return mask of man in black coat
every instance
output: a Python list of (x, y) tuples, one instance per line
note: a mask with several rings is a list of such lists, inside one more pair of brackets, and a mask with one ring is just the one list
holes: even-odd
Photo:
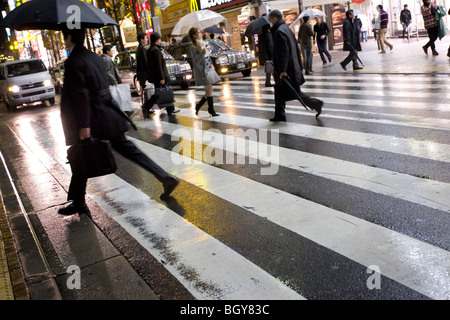
[[(169, 196), (179, 182), (176, 178), (171, 176), (156, 164), (126, 138), (125, 133), (128, 129), (126, 117), (119, 109), (111, 107), (111, 98), (105, 64), (99, 56), (88, 50), (83, 45), (85, 37), (84, 30), (76, 29), (71, 30), (63, 30), (66, 46), (71, 52), (65, 63), (65, 75), (61, 105), (61, 118), (67, 146), (81, 143), (85, 143), (92, 138), (96, 138), (109, 140), (116, 151), (138, 164), (156, 176), (159, 181), (163, 183), (164, 191), (161, 195), (163, 199)], [(74, 200), (71, 204), (57, 212), (64, 215), (71, 215), (77, 213), (90, 215), (90, 211), (85, 202), (87, 178), (73, 174), (71, 180), (68, 193), (68, 200)]]
[(136, 67), (137, 79), (139, 82), (142, 88), (145, 88), (145, 83), (148, 79), (148, 73), (147, 50), (146, 48), (147, 44), (147, 37), (145, 33), (142, 32), (138, 34), (137, 39), (139, 43), (136, 54)]
[(363, 68), (358, 65), (357, 55), (357, 51), (361, 51), (361, 46), (359, 40), (359, 33), (356, 27), (353, 22), (354, 16), (353, 10), (348, 10), (346, 13), (346, 19), (344, 19), (343, 28), (343, 36), (344, 40), (343, 51), (349, 51), (348, 56), (343, 60), (345, 61), (340, 62), (341, 67), (345, 70), (348, 63), (353, 62), (353, 70), (359, 70)]
[[(147, 53), (148, 81), (154, 84), (155, 88), (156, 89), (169, 84), (170, 78), (161, 49), (161, 37), (159, 33), (153, 32), (150, 37), (151, 42), (151, 46)], [(154, 95), (141, 106), (143, 113), (144, 118), (148, 118), (151, 109), (156, 102), (157, 97)], [(166, 112), (170, 115), (174, 113), (179, 112), (179, 110), (175, 110), (174, 106), (166, 107)]]
[(272, 87), (271, 80), (272, 72), (270, 72), (270, 66), (266, 66), (266, 63), (272, 64), (273, 41), (272, 36), (270, 33), (270, 25), (269, 24), (262, 26), (261, 34), (258, 35), (259, 55), (259, 64), (265, 66), (265, 71), (266, 75), (265, 86), (268, 87)]
[(270, 31), (273, 37), (273, 56), (275, 87), (275, 116), (269, 121), (286, 121), (285, 109), (286, 101), (294, 100), (296, 98), (286, 88), (282, 79), (286, 77), (293, 88), (300, 96), (306, 105), (317, 112), (316, 117), (320, 115), (323, 101), (311, 97), (301, 92), (300, 87), (305, 81), (302, 72), (302, 64), (299, 46), (294, 34), (285, 23), (279, 10), (274, 10), (269, 13), (269, 22), (273, 25)]

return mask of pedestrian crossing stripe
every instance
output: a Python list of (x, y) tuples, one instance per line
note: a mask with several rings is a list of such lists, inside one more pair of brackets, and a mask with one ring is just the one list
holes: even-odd
[[(90, 180), (90, 189), (95, 190), (91, 196), (96, 202), (118, 222), (145, 248), (159, 260), (163, 262), (165, 266), (180, 282), (184, 284), (197, 299), (206, 300), (305, 300), (302, 296), (286, 286), (263, 270), (215, 239), (193, 225), (168, 208), (151, 199), (145, 194), (115, 175), (110, 175)], [(170, 162), (170, 152), (134, 140), (155, 160), (155, 151), (164, 155), (165, 161), (158, 157), (164, 168), (164, 162)], [(184, 167), (181, 172), (179, 167), (177, 176), (186, 173), (188, 168)], [(110, 205), (113, 198), (114, 205)]]
[[(433, 111), (450, 111), (450, 104), (443, 102), (432, 103), (428, 102), (406, 101), (408, 102), (377, 99), (347, 98), (342, 98), (329, 93), (325, 95), (323, 94), (312, 95), (317, 97), (324, 101), (324, 107), (332, 105), (343, 105), (354, 108), (361, 106), (373, 107), (386, 109), (386, 112), (390, 112), (393, 108), (398, 109), (405, 109), (403, 110), (413, 109)], [(248, 88), (244, 87), (240, 88), (232, 88), (235, 89), (241, 89), (245, 92), (234, 92), (232, 96), (229, 96), (230, 99), (239, 99), (243, 98), (251, 101), (254, 100), (254, 93), (248, 93)], [(181, 90), (175, 92), (176, 96), (180, 96), (191, 95), (193, 100), (196, 95), (203, 95), (202, 91), (194, 92)], [(259, 99), (263, 99), (266, 101), (273, 101), (274, 95), (273, 93), (264, 93), (258, 92)], [(224, 95), (216, 90), (212, 96), (224, 98)], [(304, 93), (310, 94), (309, 90), (304, 89)], [(270, 105), (274, 106), (274, 102)], [(288, 102), (288, 105), (293, 103)]]
[[(382, 169), (359, 164), (300, 151), (278, 147), (277, 154), (270, 157), (271, 165), (277, 165), (312, 174), (345, 184), (350, 184), (359, 188), (394, 197), (440, 210), (450, 212), (450, 198), (446, 195), (450, 194), (450, 185), (442, 182), (428, 180)], [(196, 143), (202, 143), (202, 135), (201, 130), (178, 125), (167, 122), (156, 123), (148, 121), (136, 123), (143, 128), (162, 132), (169, 135), (177, 135), (177, 129), (190, 132), (190, 136)], [(247, 156), (245, 149), (228, 144), (223, 145), (224, 135), (214, 132), (208, 134), (216, 138), (211, 141), (211, 147)], [(258, 150), (267, 150), (271, 147), (262, 142), (255, 142), (258, 146)], [(238, 145), (249, 143), (245, 139), (235, 138)], [(252, 156), (258, 159), (259, 154), (253, 154)], [(183, 136), (179, 136), (185, 140), (190, 140)], [(181, 115), (188, 114), (183, 110)]]
[[(170, 161), (172, 152), (130, 137), (136, 145), (165, 169), (185, 181), (199, 186), (217, 196), (246, 208), (252, 208), (251, 212), (297, 233), (344, 256), (365, 266), (378, 265), (384, 275), (418, 292), (435, 299), (441, 299), (448, 296), (450, 286), (441, 282), (446, 273), (445, 265), (450, 261), (450, 253), (444, 250), (412, 238), (343, 213), (281, 191), (221, 169), (198, 162), (180, 167)], [(207, 256), (215, 249), (205, 249), (207, 253), (195, 247), (196, 239), (204, 240), (205, 235), (191, 235), (190, 232), (198, 233), (197, 229), (178, 231), (169, 221), (174, 215), (168, 216), (168, 209), (152, 202), (147, 203), (141, 198), (145, 196), (130, 195), (129, 188), (135, 189), (127, 184), (123, 190), (120, 182), (110, 181), (114, 176), (96, 178), (93, 199), (108, 212), (119, 212), (122, 223), (129, 216), (136, 215), (146, 221), (145, 227), (139, 224), (140, 229), (155, 232), (159, 235), (172, 236), (170, 243), (181, 241), (177, 246), (186, 249), (182, 260), (190, 258), (185, 264), (196, 270), (208, 268), (211, 258)], [(203, 282), (214, 283), (220, 287), (227, 287), (236, 294), (240, 294), (231, 283), (239, 276), (233, 273), (233, 277), (220, 280), (203, 280)], [(159, 222), (162, 218), (163, 222), (158, 223), (164, 230), (153, 230), (149, 225), (153, 221)], [(143, 207), (134, 212), (126, 212), (135, 207), (128, 199), (138, 202)], [(115, 205), (124, 204), (119, 209), (106, 205), (113, 198)], [(223, 277), (215, 265), (212, 277)], [(128, 230), (133, 236), (139, 240), (136, 231)], [(249, 283), (240, 279), (238, 283), (244, 286)], [(259, 299), (254, 291), (249, 298)], [(411, 255), (407, 248), (414, 248), (415, 254)], [(219, 297), (225, 299), (237, 297), (232, 295)], [(203, 289), (200, 293), (202, 299), (206, 299)], [(248, 275), (255, 279), (255, 270)], [(230, 262), (226, 262), (227, 267), (234, 262), (232, 257)], [(271, 201), (267, 203), (267, 197), (270, 193)], [(248, 288), (241, 288), (245, 292), (249, 292)], [(158, 215), (154, 216), (153, 211), (157, 211)], [(231, 270), (223, 274), (230, 275)], [(206, 256), (198, 257), (203, 252)], [(205, 276), (202, 271), (199, 276)]]
[[(389, 90), (402, 90), (406, 96), (408, 92), (424, 89), (424, 82), (413, 82), (405, 84), (405, 83), (398, 81), (387, 83), (383, 81), (378, 82), (374, 81), (367, 82), (359, 80), (353, 80), (337, 81), (333, 78), (324, 78), (322, 79), (314, 79), (314, 81), (306, 81), (301, 87), (306, 90), (305, 88), (314, 87), (360, 87), (374, 90), (378, 89)], [(232, 80), (234, 81), (225, 82), (214, 85), (218, 87), (225, 84), (233, 86), (233, 88), (248, 84), (249, 84), (249, 81), (241, 80)], [(432, 84), (428, 84), (432, 90), (440, 92), (448, 90), (448, 85), (444, 83), (434, 83)], [(265, 87), (265, 81), (252, 81), (252, 84), (256, 84), (256, 89), (262, 90), (273, 91), (273, 87)]]
[[(172, 160), (174, 152), (131, 137), (133, 142), (166, 170), (172, 173), (187, 183), (191, 184), (246, 210), (249, 215), (256, 215), (329, 249), (365, 267), (379, 266), (383, 275), (413, 290), (433, 299), (448, 299), (450, 295), (450, 280), (448, 273), (450, 254), (447, 250), (340, 211), (313, 202), (223, 169), (197, 161), (183, 165), (176, 165)], [(304, 288), (293, 288), (282, 279), (275, 277), (245, 257), (181, 217), (175, 212), (138, 190), (139, 183), (135, 186), (126, 182), (116, 174), (89, 180), (89, 195), (147, 249), (163, 263), (199, 299), (305, 299)], [(279, 165), (299, 171), (307, 171), (316, 176), (363, 188), (371, 192), (384, 194), (395, 199), (401, 199), (447, 212), (450, 207), (450, 200), (446, 198), (450, 185), (394, 172), (280, 147)], [(422, 142), (413, 141), (413, 145), (408, 146), (409, 139), (400, 139), (356, 132), (356, 141), (349, 141), (354, 132), (330, 128), (317, 128), (291, 123), (273, 126), (288, 135), (302, 135), (331, 141), (334, 134), (340, 142), (359, 147), (374, 146), (381, 149), (392, 140), (386, 151), (429, 159)], [(136, 121), (139, 127), (161, 134), (169, 135), (181, 128), (188, 131), (195, 140), (203, 130), (196, 125), (192, 128), (159, 120), (155, 117), (152, 121)], [(221, 113), (221, 117), (212, 119), (211, 122), (250, 127), (256, 127), (264, 122), (268, 125), (268, 120)], [(194, 119), (193, 110), (183, 110), (179, 114), (180, 121), (184, 118)], [(448, 161), (445, 144), (433, 143), (444, 157)], [(70, 172), (64, 155), (59, 157), (58, 162)], [(262, 110), (243, 103), (248, 110)], [(224, 135), (216, 132), (219, 141), (223, 141)], [(310, 114), (305, 111), (288, 111), (293, 113)], [(175, 191), (175, 196), (183, 191), (182, 187)], [(39, 136), (51, 135), (41, 130)], [(197, 98), (190, 91), (193, 102)], [(33, 144), (32, 149), (40, 148), (37, 144)], [(230, 86), (234, 91), (241, 87)], [(400, 149), (394, 148), (397, 141)], [(40, 141), (50, 141), (45, 137)]]
[[(244, 127), (265, 130), (277, 129), (279, 133), (337, 143), (389, 152), (438, 161), (446, 162), (450, 162), (450, 149), (447, 144), (438, 143), (426, 141), (421, 141), (360, 132), (350, 132), (346, 130), (293, 123), (286, 122), (281, 125), (275, 125), (271, 123), (266, 119), (255, 118), (237, 115), (221, 114), (221, 118), (213, 119), (217, 122)], [(194, 111), (183, 109), (179, 115), (195, 119)], [(216, 104), (220, 106), (225, 104)], [(253, 108), (258, 110), (261, 108)], [(199, 113), (200, 117), (203, 114)]]
[[(353, 110), (332, 109), (328, 103), (325, 103), (322, 109), (323, 114), (319, 117), (322, 118), (346, 120), (355, 120), (361, 122), (368, 122), (376, 124), (385, 124), (408, 127), (446, 130), (450, 130), (450, 119), (429, 118), (416, 116), (389, 114), (382, 113)], [(259, 102), (256, 107), (254, 103), (241, 101), (222, 101), (224, 102), (217, 101), (214, 105), (230, 108), (265, 111), (274, 112), (274, 104)], [(286, 105), (286, 114), (294, 114), (303, 115), (307, 117), (315, 117), (315, 113), (305, 109), (297, 103), (298, 104), (292, 103)], [(191, 101), (181, 98), (177, 98), (177, 101), (182, 105), (187, 103), (191, 103)], [(391, 119), (379, 119), (380, 115), (388, 116)], [(347, 113), (349, 116), (334, 114), (336, 113)], [(327, 102), (327, 98), (319, 98), (325, 102)], [(201, 95), (197, 96), (199, 100)], [(355, 116), (350, 115), (355, 114)]]

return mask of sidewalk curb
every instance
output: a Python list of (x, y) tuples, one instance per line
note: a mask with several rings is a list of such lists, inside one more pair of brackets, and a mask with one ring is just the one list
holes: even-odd
[[(61, 296), (54, 277), (48, 267), (43, 255), (42, 249), (31, 224), (28, 220), (26, 214), (23, 210), (18, 210), (19, 207), (23, 208), (15, 186), (2, 153), (0, 152), (1, 161), (0, 168), (0, 175), (2, 183), (0, 183), (0, 223), (2, 238), (1, 240), (5, 243), (5, 249), (11, 281), (12, 288), (16, 300), (61, 300)], [(11, 209), (7, 209), (10, 205)]]

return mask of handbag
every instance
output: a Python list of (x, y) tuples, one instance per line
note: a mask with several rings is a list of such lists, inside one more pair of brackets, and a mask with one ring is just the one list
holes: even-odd
[(169, 104), (174, 102), (174, 93), (172, 88), (168, 86), (163, 86), (159, 88), (157, 88), (155, 89), (156, 101), (157, 104)]
[(208, 84), (216, 84), (219, 80), (220, 82), (220, 78), (216, 72), (213, 68), (209, 68), (211, 69), (207, 69), (207, 70), (205, 73), (206, 80)]
[(110, 86), (111, 95), (114, 100), (119, 106), (122, 111), (133, 111), (132, 106), (132, 101), (131, 96), (130, 85), (128, 84), (119, 84), (116, 86)]
[(265, 62), (265, 67), (264, 65), (265, 71), (263, 72), (268, 73), (273, 73), (274, 65), (273, 67), (273, 62), (269, 60)]
[(116, 162), (112, 153), (112, 149), (110, 141), (106, 140), (100, 140), (90, 138), (92, 139), (87, 139), (77, 144), (70, 147), (67, 152), (68, 154), (67, 158), (68, 158), (73, 174), (85, 178), (89, 178), (101, 176), (113, 173), (117, 170)]

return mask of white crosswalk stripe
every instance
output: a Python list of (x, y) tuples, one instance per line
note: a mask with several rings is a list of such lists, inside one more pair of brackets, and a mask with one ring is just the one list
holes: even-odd
[[(146, 193), (143, 181), (134, 181), (131, 173), (123, 172), (90, 180), (88, 195), (147, 250), (198, 299), (245, 300), (299, 300), (319, 297), (336, 298), (335, 291), (349, 298), (397, 298), (402, 297), (450, 299), (450, 197), (450, 181), (446, 176), (450, 159), (448, 131), (450, 122), (447, 88), (450, 83), (446, 77), (358, 75), (344, 76), (313, 75), (308, 78), (304, 91), (325, 101), (324, 112), (316, 122), (313, 112), (304, 110), (296, 102), (287, 102), (287, 123), (270, 123), (267, 116), (274, 111), (273, 88), (265, 88), (262, 76), (225, 81), (215, 86), (215, 105), (220, 117), (208, 117), (206, 105), (196, 117), (193, 107), (203, 93), (201, 87), (175, 91), (180, 112), (170, 119), (157, 114), (150, 120), (134, 119), (140, 131), (129, 133), (129, 139), (166, 170), (183, 181), (174, 196), (183, 208), (183, 187), (197, 208), (190, 206), (183, 213), (156, 200), (157, 194)], [(362, 205), (352, 209), (344, 203), (328, 203), (326, 195), (314, 197), (302, 192), (309, 187), (325, 188), (333, 199), (358, 197)], [(366, 161), (365, 153), (398, 159), (399, 163), (377, 167)], [(379, 291), (369, 289), (369, 268), (379, 268), (383, 281)], [(240, 221), (226, 220), (231, 210), (240, 211), (236, 215), (246, 220), (245, 233), (238, 233)], [(59, 140), (35, 124), (27, 132), (34, 131), (44, 141)], [(260, 234), (265, 240), (296, 241), (289, 249), (261, 241)], [(442, 179), (426, 178), (422, 164), (442, 173)], [(69, 172), (61, 145), (52, 156)], [(194, 216), (207, 210), (211, 217), (205, 228)], [(337, 146), (335, 153), (315, 152), (321, 143)], [(220, 204), (217, 208), (204, 204), (205, 197)], [(347, 153), (356, 153), (362, 160), (346, 160)], [(29, 145), (37, 155), (41, 152), (37, 143)], [(267, 133), (271, 139), (261, 139), (261, 133)], [(318, 256), (331, 260), (317, 263)], [(256, 132), (256, 142), (247, 138)], [(264, 231), (255, 231), (262, 222)], [(294, 145), (301, 138), (305, 145)], [(406, 82), (409, 90), (401, 91)]]

